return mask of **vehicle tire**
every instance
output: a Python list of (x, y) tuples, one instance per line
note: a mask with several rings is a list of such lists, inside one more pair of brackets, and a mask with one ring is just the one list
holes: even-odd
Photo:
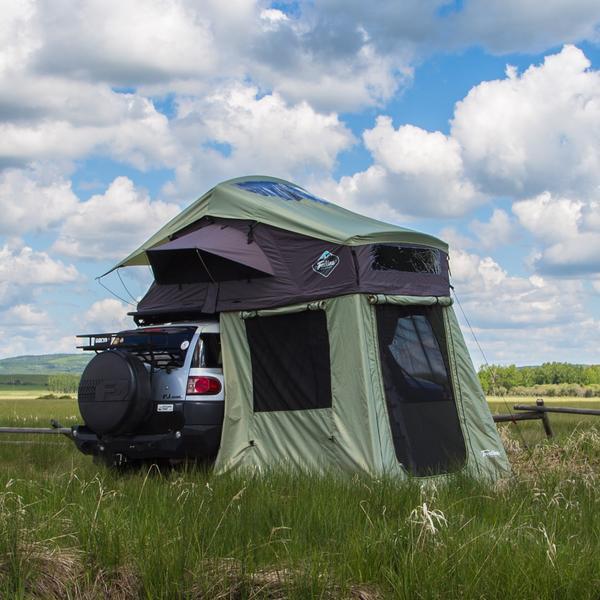
[(78, 392), (79, 409), (86, 426), (99, 436), (133, 433), (152, 414), (152, 404), (150, 375), (140, 360), (132, 355), (120, 350), (110, 350), (96, 355), (87, 365), (82, 375)]

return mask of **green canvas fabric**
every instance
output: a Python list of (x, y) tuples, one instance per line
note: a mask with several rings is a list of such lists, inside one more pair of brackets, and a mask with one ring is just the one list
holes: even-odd
[(353, 246), (381, 242), (409, 243), (434, 247), (446, 252), (448, 248), (446, 243), (430, 235), (382, 222), (352, 212), (332, 203), (315, 201), (307, 199), (293, 200), (265, 196), (237, 187), (238, 183), (257, 181), (277, 182), (298, 187), (294, 184), (280, 179), (264, 176), (248, 176), (227, 181), (219, 184), (193, 203), (163, 227), (130, 255), (116, 265), (111, 270), (125, 266), (148, 264), (146, 250), (166, 241), (174, 234), (206, 216), (254, 221), (300, 234), (335, 243)]
[[(297, 305), (264, 311), (222, 313), (220, 317), (225, 379), (225, 416), (221, 444), (215, 467), (218, 473), (240, 468), (263, 470), (276, 466), (324, 473), (328, 470), (365, 473), (374, 476), (386, 475), (404, 479), (409, 476), (396, 457), (382, 381), (374, 301), (401, 304), (442, 304), (448, 343), (448, 353), (458, 413), (467, 451), (463, 472), (479, 477), (495, 478), (510, 471), (510, 467), (465, 344), (449, 298), (388, 297), (353, 294), (314, 303)], [(245, 329), (245, 318), (264, 317), (310, 309), (326, 311), (330, 348), (332, 399), (332, 408), (301, 411), (254, 413), (250, 354)]]
[(245, 466), (262, 470), (277, 465), (320, 473), (330, 469), (354, 472), (372, 473), (383, 468), (377, 428), (380, 419), (372, 399), (373, 387), (364, 372), (376, 376), (370, 353), (363, 350), (373, 342), (366, 338), (366, 332), (356, 325), (370, 309), (363, 296), (349, 295), (318, 303), (327, 313), (331, 366), (332, 408), (300, 411), (257, 413), (252, 411), (253, 403), (250, 352), (246, 338), (244, 317), (253, 318), (252, 314), (264, 317), (310, 309), (310, 305), (304, 304), (254, 313), (221, 313), (221, 324), (225, 388), (225, 414), (221, 444), (215, 467), (217, 473)]
[(492, 478), (510, 473), (510, 465), (478, 377), (474, 367), (457, 319), (452, 306), (443, 310), (448, 341), (456, 397), (460, 399), (460, 416), (468, 452), (468, 472), (475, 476), (487, 476)]
[(453, 304), (452, 298), (448, 297), (424, 296), (393, 296), (382, 294), (374, 294), (367, 297), (370, 304), (379, 304), (410, 305), (415, 305), (430, 306), (434, 305), (449, 306)]

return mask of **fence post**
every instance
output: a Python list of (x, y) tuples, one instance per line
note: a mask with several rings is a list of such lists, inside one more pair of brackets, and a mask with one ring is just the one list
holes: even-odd
[[(544, 411), (540, 411), (541, 413), (541, 417), (543, 425), (547, 438), (553, 438), (554, 436), (552, 428), (550, 422), (549, 418), (548, 413)], [(536, 406), (544, 407), (544, 403), (543, 399), (536, 399)]]

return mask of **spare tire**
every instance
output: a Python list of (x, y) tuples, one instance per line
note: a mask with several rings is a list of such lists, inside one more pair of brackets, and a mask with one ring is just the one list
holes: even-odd
[(110, 350), (94, 356), (86, 367), (81, 378), (78, 391), (78, 401), (81, 415), (87, 427), (99, 435), (133, 433), (152, 413), (151, 383), (150, 375), (140, 360), (132, 355), (120, 350)]

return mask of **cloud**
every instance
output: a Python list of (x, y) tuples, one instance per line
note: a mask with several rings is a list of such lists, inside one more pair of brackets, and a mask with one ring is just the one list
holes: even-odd
[(64, 220), (52, 249), (56, 252), (70, 257), (95, 260), (118, 259), (123, 257), (134, 249), (162, 225), (180, 212), (178, 205), (157, 200), (152, 201), (146, 192), (136, 189), (132, 181), (125, 177), (118, 177), (110, 185), (104, 194), (94, 195), (88, 201), (79, 203), (75, 212)]
[(534, 196), (547, 190), (566, 195), (582, 195), (597, 191), (600, 179), (600, 73), (589, 69), (590, 63), (581, 50), (572, 46), (566, 46), (557, 54), (547, 56), (541, 65), (529, 67), (524, 73), (518, 74), (515, 69), (509, 68), (505, 79), (484, 82), (474, 87), (463, 100), (457, 103), (450, 134), (460, 145), (467, 173), (486, 193), (498, 195)]
[(131, 317), (127, 316), (127, 312), (132, 308), (115, 299), (107, 298), (94, 302), (83, 315), (81, 320), (82, 326), (86, 327), (88, 331), (105, 332), (113, 332), (134, 327)]
[(71, 183), (61, 177), (57, 179), (47, 177), (42, 171), (34, 169), (23, 170), (15, 169), (9, 169), (0, 173), (0, 212), (2, 216), (0, 223), (0, 234), (15, 236), (28, 231), (43, 230), (56, 225), (69, 214), (75, 210), (78, 200), (71, 188)]
[[(590, 315), (584, 282), (542, 277), (538, 275), (527, 277), (510, 276), (493, 258), (454, 248), (450, 253), (450, 263), (453, 284), (459, 301), (454, 305), (475, 364), (484, 362), (480, 346), (491, 361), (504, 363), (529, 364), (555, 360), (577, 362), (590, 362), (590, 357), (595, 356), (600, 328), (600, 321)], [(480, 344), (473, 342), (474, 334)], [(463, 317), (463, 310), (469, 322)]]
[(469, 226), (476, 236), (482, 249), (489, 249), (507, 244), (515, 237), (515, 226), (508, 215), (504, 210), (495, 208), (488, 222), (484, 222), (477, 220), (472, 221)]
[(391, 117), (379, 116), (373, 128), (363, 133), (363, 141), (374, 162), (367, 169), (336, 181), (322, 181), (318, 192), (360, 212), (367, 212), (388, 220), (403, 221), (416, 217), (462, 217), (480, 205), (499, 197), (512, 200), (516, 221), (504, 210), (495, 207), (489, 222), (471, 221), (470, 228), (477, 238), (467, 245), (487, 249), (508, 243), (524, 232), (517, 229), (518, 224), (532, 236), (538, 246), (531, 264), (545, 274), (565, 276), (600, 272), (600, 259), (595, 258), (600, 225), (600, 73), (589, 68), (590, 64), (582, 51), (572, 46), (565, 46), (559, 53), (545, 57), (542, 64), (531, 67), (521, 74), (509, 66), (505, 79), (485, 82), (472, 88), (465, 98), (457, 103), (449, 135), (408, 125), (393, 126)]
[(537, 238), (544, 241), (549, 242), (570, 238), (578, 234), (582, 214), (583, 202), (566, 198), (554, 198), (550, 192), (544, 192), (536, 197), (520, 201), (514, 203), (512, 209), (521, 224)]
[(536, 268), (541, 272), (549, 274), (573, 278), (584, 275), (600, 273), (600, 232), (581, 232), (575, 237), (554, 244), (545, 249), (535, 262)]
[[(9, 14), (6, 34), (0, 37), (5, 46), (0, 62), (12, 76), (25, 73), (59, 87), (66, 82), (78, 82), (83, 90), (85, 82), (103, 82), (106, 87), (133, 87), (145, 95), (162, 95), (166, 93), (201, 95), (224, 80), (252, 80), (267, 90), (279, 91), (292, 103), (307, 101), (322, 110), (345, 109), (374, 104), (391, 97), (402, 80), (410, 76), (408, 44), (396, 43), (393, 52), (380, 52), (367, 30), (348, 19), (341, 20), (324, 4), (316, 9), (305, 4), (294, 19), (255, 0), (232, 0), (225, 5), (215, 0), (200, 3), (192, 0), (132, 0), (128, 2), (87, 0), (74, 5), (64, 0), (23, 3)], [(407, 32), (414, 30), (416, 12), (432, 14), (432, 8), (422, 11), (415, 2), (412, 8), (400, 11), (412, 20), (412, 27), (404, 27)], [(399, 13), (390, 6), (386, 16)]]
[(541, 272), (552, 275), (574, 277), (594, 273), (600, 273), (600, 221), (597, 214), (598, 201), (587, 204), (580, 200), (552, 196), (548, 191), (533, 198), (513, 203), (513, 211), (517, 216), (521, 225), (531, 233), (534, 239), (544, 246), (534, 255), (533, 266)]
[(540, 52), (559, 44), (586, 40), (597, 41), (599, 37), (600, 7), (595, 0), (555, 0), (544, 3), (543, 9), (537, 0), (485, 0), (485, 2), (467, 1), (460, 12), (455, 13), (448, 21), (448, 29), (453, 32), (448, 36), (460, 44), (479, 44), (496, 53), (525, 52)]
[[(45, 82), (46, 89), (77, 83), (85, 94), (84, 82), (102, 82), (95, 89), (116, 87), (135, 88), (141, 95), (200, 95), (228, 80), (251, 80), (266, 92), (276, 91), (292, 104), (306, 101), (321, 111), (351, 111), (384, 103), (411, 80), (413, 67), (434, 51), (469, 47), (480, 43), (498, 52), (541, 51), (566, 41), (597, 40), (600, 12), (594, 0), (553, 1), (541, 11), (534, 1), (468, 2), (457, 11), (445, 0), (409, 0), (399, 3), (394, 0), (381, 0), (375, 4), (352, 0), (327, 0), (318, 3), (300, 2), (290, 6), (289, 15), (258, 0), (232, 0), (228, 2), (187, 0), (83, 0), (75, 5), (64, 0), (17, 1), (4, 8), (0, 39), (0, 73)], [(51, 95), (30, 94), (23, 111), (43, 98), (58, 106), (61, 96), (77, 97), (73, 94), (55, 93)], [(28, 88), (23, 79), (13, 88)]]
[(26, 245), (15, 249), (6, 244), (0, 248), (0, 306), (6, 307), (16, 303), (26, 303), (27, 299), (31, 297), (40, 286), (51, 286), (79, 281), (80, 276), (74, 265), (66, 265), (61, 261), (51, 258), (47, 253), (36, 251)]
[[(121, 94), (112, 92), (98, 85), (78, 84), (63, 85), (44, 80), (29, 81), (21, 88), (18, 81), (7, 79), (2, 86), (19, 91), (11, 100), (9, 105), (6, 97), (4, 106), (0, 106), (0, 117), (11, 119), (0, 122), (0, 166), (25, 164), (35, 160), (78, 159), (91, 154), (102, 154), (144, 170), (150, 167), (174, 166), (179, 149), (170, 132), (168, 119), (156, 110), (151, 101), (136, 94)], [(38, 106), (39, 99), (48, 96), (55, 98), (60, 107), (53, 111), (52, 102)], [(22, 118), (16, 118), (15, 109), (25, 113)], [(64, 115), (59, 113), (69, 111)]]
[(47, 327), (50, 321), (48, 313), (31, 304), (17, 304), (0, 314), (0, 321), (8, 325), (15, 327)]
[(282, 177), (301, 178), (307, 173), (326, 173), (333, 168), (338, 154), (355, 143), (353, 135), (334, 113), (323, 114), (316, 111), (305, 102), (290, 105), (277, 93), (259, 96), (257, 87), (236, 84), (218, 89), (204, 98), (182, 99), (178, 102), (177, 116), (173, 123), (173, 129), (183, 145), (188, 149), (188, 160), (182, 159), (177, 169), (177, 183), (167, 191), (182, 196), (186, 193), (198, 195), (198, 178), (215, 182), (221, 179), (237, 176), (241, 173), (271, 173)]
[(339, 184), (331, 189), (334, 199), (350, 207), (359, 207), (368, 211), (371, 205), (379, 205), (379, 212), (387, 212), (390, 219), (400, 216), (450, 217), (462, 215), (483, 202), (485, 198), (465, 176), (460, 146), (455, 140), (438, 131), (430, 132), (412, 125), (404, 125), (395, 129), (389, 116), (379, 116), (374, 128), (363, 132), (364, 143), (375, 163), (366, 170), (340, 179)]
[(313, 29), (307, 28), (306, 23), (287, 18), (274, 21), (270, 18), (261, 35), (254, 42), (255, 51), (249, 70), (255, 80), (265, 87), (279, 93), (289, 101), (295, 103), (306, 101), (319, 110), (326, 111), (353, 112), (369, 106), (378, 106), (393, 97), (400, 87), (408, 85), (412, 78), (410, 52), (380, 53), (365, 31), (355, 24), (351, 31), (330, 31), (324, 34), (332, 39), (320, 38), (320, 27), (316, 23)]
[(78, 78), (99, 79), (115, 84), (132, 85), (201, 75), (211, 73), (218, 63), (218, 51), (215, 46), (209, 18), (210, 10), (202, 9), (202, 4), (190, 2), (151, 0), (130, 0), (126, 3), (115, 0), (86, 0), (75, 5), (63, 0), (39, 0), (29, 15), (28, 26), (40, 33), (41, 45), (31, 58), (35, 70)]

